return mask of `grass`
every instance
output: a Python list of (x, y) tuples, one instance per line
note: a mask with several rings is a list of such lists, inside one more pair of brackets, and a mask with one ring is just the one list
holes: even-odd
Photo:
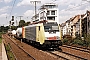
[[(8, 57), (8, 60), (15, 60), (15, 58), (11, 50), (10, 45), (11, 44), (6, 44), (8, 45), (5, 45), (6, 52)], [(2, 34), (6, 34), (2, 32), (0, 32), (0, 43), (2, 43)]]
[(2, 43), (2, 32), (0, 32), (0, 43)]
[(2, 43), (2, 38), (0, 38), (0, 43)]
[(10, 45), (11, 44), (6, 44), (8, 45), (5, 45), (6, 52), (8, 57), (8, 60), (15, 60), (15, 58), (11, 50)]

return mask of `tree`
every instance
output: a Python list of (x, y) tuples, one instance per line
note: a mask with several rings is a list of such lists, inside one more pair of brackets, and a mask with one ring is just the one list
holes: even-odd
[(13, 30), (16, 30), (18, 28), (15, 26), (11, 26), (12, 31)]
[(29, 22), (27, 22), (26, 21), (25, 26), (27, 26), (31, 23)]
[(19, 23), (19, 27), (25, 26), (25, 21), (24, 20), (20, 20)]
[(4, 26), (1, 26), (1, 32), (4, 32)]
[(7, 31), (9, 28), (9, 26), (3, 27), (5, 26), (0, 26), (0, 32), (7, 32)]

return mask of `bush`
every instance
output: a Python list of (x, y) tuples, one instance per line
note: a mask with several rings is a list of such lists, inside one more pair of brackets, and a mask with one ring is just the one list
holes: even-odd
[(65, 38), (66, 39), (63, 39), (62, 43), (66, 45), (69, 45), (70, 44), (70, 40), (69, 40)]
[(78, 45), (83, 45), (83, 41), (79, 39), (74, 39), (72, 43)]
[(0, 43), (2, 43), (2, 33), (0, 31)]
[(90, 47), (90, 34), (88, 34), (85, 38), (85, 46)]
[(63, 41), (63, 44), (67, 44), (68, 42), (67, 38), (66, 40), (65, 38)]

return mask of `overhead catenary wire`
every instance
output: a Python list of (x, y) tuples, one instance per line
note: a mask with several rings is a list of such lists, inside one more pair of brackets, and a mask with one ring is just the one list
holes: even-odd
[(14, 0), (14, 2), (11, 9), (9, 16), (10, 17), (14, 7), (16, 0)]

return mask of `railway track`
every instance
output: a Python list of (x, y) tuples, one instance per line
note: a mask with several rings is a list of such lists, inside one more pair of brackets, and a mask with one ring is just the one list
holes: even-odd
[[(26, 43), (22, 42), (21, 41), (14, 38), (8, 36), (9, 38), (10, 39), (14, 42), (19, 46), (25, 50), (26, 51), (37, 60), (57, 60), (57, 59), (49, 55), (45, 54), (36, 48), (35, 48), (32, 46)], [(22, 59), (25, 60), (32, 60), (30, 59)], [(7, 40), (7, 42), (8, 42), (8, 41)], [(13, 49), (13, 48), (12, 47), (12, 49)], [(14, 47), (14, 49), (15, 49), (15, 48)], [(23, 58), (24, 58), (24, 57), (23, 56)]]
[(74, 46), (63, 45), (62, 47), (65, 47), (77, 50), (85, 52), (90, 53), (90, 49), (80, 47)]
[(88, 60), (86, 59), (81, 57), (75, 56), (75, 55), (64, 52), (58, 51), (46, 51), (49, 53), (53, 55), (57, 56), (58, 60), (62, 59), (65, 60)]
[(69, 54), (71, 54), (77, 57), (82, 59), (85, 58), (85, 60), (90, 60), (90, 50), (86, 49), (85, 49), (78, 47), (70, 46), (64, 45), (59, 48), (61, 48), (63, 52), (65, 52)]
[[(24, 52), (24, 53), (27, 53), (26, 56), (23, 56), (24, 54), (22, 53), (22, 54), (19, 54), (20, 52), (19, 50), (18, 53), (17, 52), (14, 53), (16, 57), (16, 60), (18, 59), (18, 57), (17, 56), (19, 56), (19, 58), (22, 58), (19, 55), (22, 55), (23, 57), (21, 60), (28, 60), (28, 59), (24, 59), (24, 58), (30, 58), (29, 60), (35, 60), (35, 58), (38, 58), (34, 56), (35, 58), (33, 58), (33, 54), (30, 52), (31, 50), (28, 50), (28, 49), (32, 49), (32, 48), (29, 48), (29, 45), (28, 48), (25, 47), (26, 45), (24, 46), (23, 43), (20, 43), (20, 41), (19, 40), (14, 40), (11, 38), (7, 36), (6, 37), (4, 35), (6, 42), (8, 42), (11, 43), (10, 45), (12, 49), (16, 50), (16, 47), (13, 46), (15, 44), (16, 45), (19, 46), (19, 49), (23, 49), (24, 51), (26, 50), (27, 52)], [(72, 53), (68, 53), (67, 51), (63, 51), (63, 52), (58, 51), (57, 49), (56, 51), (45, 51), (46, 53), (49, 54), (49, 57), (50, 55), (53, 55), (54, 57), (58, 57), (54, 59), (58, 59), (58, 60), (87, 60), (87, 58), (85, 58), (84, 57), (82, 58), (82, 56), (78, 56), (78, 55)], [(67, 48), (67, 47), (63, 46), (64, 48)], [(15, 54), (15, 53), (17, 53), (18, 55)], [(30, 52), (30, 53), (27, 53), (27, 52)], [(44, 57), (42, 54), (41, 55)], [(6, 39), (8, 39), (7, 41)], [(12, 42), (14, 42), (12, 43)], [(24, 50), (24, 49), (26, 49)], [(45, 56), (47, 56), (45, 55)], [(26, 57), (26, 56), (28, 56)], [(47, 59), (45, 58), (45, 59)], [(15, 49), (14, 48), (15, 48)], [(44, 52), (44, 51), (43, 51)], [(38, 53), (38, 52), (37, 52)], [(40, 53), (39, 54), (40, 54)], [(30, 54), (31, 54), (31, 55)], [(31, 55), (32, 55), (32, 56)], [(31, 57), (30, 57), (31, 56)], [(40, 57), (40, 56), (39, 56)], [(32, 57), (32, 58), (31, 58)], [(41, 59), (41, 58), (40, 58)], [(89, 58), (88, 58), (89, 59)], [(19, 60), (20, 60), (20, 59)]]
[(34, 60), (36, 59), (32, 56), (26, 51), (16, 43), (9, 37), (7, 35), (3, 35), (5, 42), (10, 44), (12, 50), (16, 58), (14, 59), (19, 60)]

